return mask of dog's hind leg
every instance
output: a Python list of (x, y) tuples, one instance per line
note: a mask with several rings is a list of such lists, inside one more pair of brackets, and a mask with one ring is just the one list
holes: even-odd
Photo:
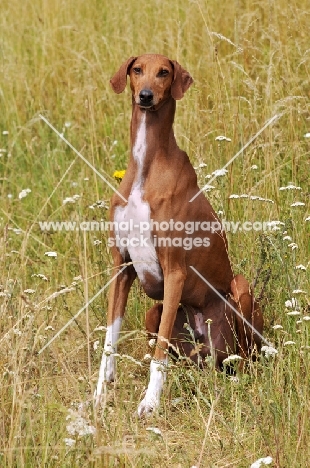
[(254, 298), (251, 288), (247, 280), (241, 275), (236, 275), (231, 282), (231, 291), (238, 310), (243, 317), (253, 326), (251, 327), (239, 316), (236, 313), (235, 321), (236, 319), (237, 339), (237, 350), (241, 357), (247, 358), (251, 356), (256, 346), (258, 352), (260, 351), (261, 345), (261, 338), (263, 327), (263, 316), (258, 303)]

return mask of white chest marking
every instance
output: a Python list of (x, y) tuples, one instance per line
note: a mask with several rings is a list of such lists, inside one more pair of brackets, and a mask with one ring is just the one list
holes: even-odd
[[(143, 180), (142, 176), (147, 144), (146, 137), (146, 128), (145, 115), (144, 113), (139, 127), (133, 149), (133, 156), (137, 163), (137, 174), (135, 179), (129, 196), (127, 205), (124, 207), (117, 207), (114, 214), (114, 220), (117, 224), (118, 228), (115, 233), (119, 240), (119, 249), (124, 259), (127, 251), (133, 263), (134, 267), (141, 282), (145, 282), (145, 274), (148, 273), (158, 281), (162, 281), (162, 272), (158, 260), (155, 248), (153, 243), (150, 229), (145, 230), (140, 228), (144, 224), (150, 226), (150, 207), (148, 203), (142, 200), (143, 194)], [(118, 229), (121, 222), (131, 223), (131, 229)]]

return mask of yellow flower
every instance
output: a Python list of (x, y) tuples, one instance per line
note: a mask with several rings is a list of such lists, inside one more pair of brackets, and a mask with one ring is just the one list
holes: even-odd
[(124, 170), (118, 170), (114, 172), (113, 177), (120, 182), (123, 178), (124, 176), (126, 171)]

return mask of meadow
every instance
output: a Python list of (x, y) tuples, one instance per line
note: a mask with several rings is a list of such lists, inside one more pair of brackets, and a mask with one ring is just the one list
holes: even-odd
[[(205, 0), (143, 3), (70, 0), (2, 0), (0, 22), (0, 455), (0, 468), (68, 467), (207, 468), (247, 468), (259, 458), (272, 457), (270, 466), (281, 468), (308, 467), (310, 457), (310, 253), (309, 249), (310, 91), (309, 4), (307, 0), (254, 1), (242, 0), (218, 2)], [(264, 336), (278, 352), (270, 356), (265, 350), (258, 362), (248, 364), (247, 370), (233, 379), (214, 370), (211, 360), (206, 370), (171, 362), (159, 411), (147, 419), (138, 420), (135, 411), (147, 384), (150, 351), (144, 330), (144, 313), (152, 304), (136, 281), (131, 289), (120, 343), (116, 382), (108, 386), (101, 408), (95, 411), (92, 401), (104, 342), (107, 304), (107, 288), (100, 293), (113, 272), (106, 232), (81, 230), (43, 231), (39, 223), (46, 221), (106, 221), (112, 189), (39, 116), (44, 116), (115, 189), (120, 183), (112, 177), (115, 170), (125, 170), (129, 154), (130, 90), (115, 96), (108, 81), (128, 56), (158, 52), (178, 61), (194, 77), (194, 84), (177, 105), (175, 132), (180, 147), (187, 151), (197, 173), (200, 188), (206, 184), (213, 172), (223, 167), (274, 115), (279, 116), (212, 183), (206, 194), (222, 219), (244, 222), (272, 222), (272, 230), (228, 233), (230, 256), (235, 273), (242, 273), (254, 284), (264, 312)], [(39, 352), (70, 321), (69, 325), (43, 352)], [(76, 315), (98, 292), (97, 296), (80, 314)]]

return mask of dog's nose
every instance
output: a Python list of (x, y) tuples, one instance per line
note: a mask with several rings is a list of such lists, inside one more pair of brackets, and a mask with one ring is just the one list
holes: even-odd
[(151, 104), (154, 96), (152, 91), (149, 89), (144, 89), (140, 91), (139, 96), (141, 105), (146, 105), (146, 106)]

